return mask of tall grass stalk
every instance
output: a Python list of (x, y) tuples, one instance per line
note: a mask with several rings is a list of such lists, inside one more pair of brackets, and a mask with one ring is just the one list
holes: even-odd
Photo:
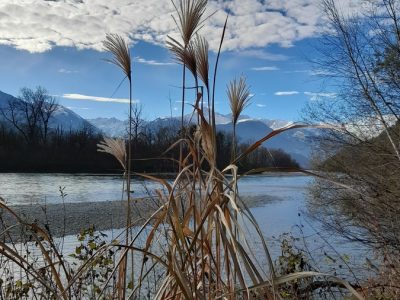
[[(103, 44), (105, 49), (112, 54), (112, 58), (107, 60), (119, 67), (124, 73), (128, 79), (129, 83), (129, 125), (128, 148), (127, 163), (125, 163), (127, 196), (127, 228), (131, 228), (131, 173), (132, 151), (132, 82), (131, 57), (128, 44), (122, 37), (116, 34), (108, 34)], [(119, 291), (120, 299), (125, 299), (126, 279), (127, 257), (125, 257), (125, 261), (120, 270), (120, 277)], [(126, 242), (128, 242), (128, 230), (126, 233)]]
[[(208, 0), (178, 0), (178, 3), (176, 3), (172, 0), (171, 1), (177, 13), (177, 18), (173, 17), (174, 20), (180, 33), (180, 36), (183, 42), (183, 51), (185, 52), (193, 36), (199, 29), (202, 25), (202, 18), (206, 8)], [(181, 120), (181, 138), (185, 137), (184, 136), (184, 109), (185, 103), (186, 81), (186, 62), (184, 59), (182, 62), (183, 66), (182, 83), (182, 97)], [(182, 164), (183, 154), (183, 146), (184, 145), (180, 144), (180, 155), (179, 160)], [(169, 36), (168, 38), (173, 42), (177, 42)], [(196, 91), (197, 94), (197, 88)]]

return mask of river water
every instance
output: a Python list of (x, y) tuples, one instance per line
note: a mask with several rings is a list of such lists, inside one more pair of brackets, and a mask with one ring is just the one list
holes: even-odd
[[(312, 182), (312, 178), (307, 176), (288, 174), (279, 175), (257, 175), (242, 177), (239, 182), (239, 191), (242, 196), (267, 196), (273, 200), (251, 210), (268, 242), (274, 259), (280, 256), (280, 238), (282, 234), (287, 233), (296, 238), (301, 248), (313, 253), (315, 260), (314, 264), (324, 266), (321, 270), (349, 277), (349, 273), (344, 266), (348, 263), (359, 274), (364, 267), (365, 256), (370, 256), (366, 249), (354, 244), (349, 244), (328, 232), (324, 231), (320, 224), (305, 216), (307, 212), (307, 185)], [(122, 180), (120, 176), (112, 175), (62, 174), (28, 174), (6, 173), (0, 175), (0, 196), (10, 204), (15, 205), (41, 203), (60, 203), (62, 200), (60, 196), (60, 187), (64, 188), (65, 202), (85, 202), (121, 200)], [(157, 188), (162, 188), (159, 184), (145, 180), (134, 179), (133, 184), (134, 195), (138, 197), (143, 196)], [(77, 239), (72, 236), (66, 238), (64, 249), (73, 251)], [(118, 231), (107, 231), (110, 239), (118, 233)]]
[[(60, 203), (62, 200), (60, 194), (60, 188), (64, 188), (64, 193), (66, 193), (65, 202), (82, 202), (105, 201), (121, 200), (123, 179), (117, 175), (67, 174), (42, 174), (20, 173), (4, 173), (0, 175), (0, 196), (12, 205), (55, 203)], [(304, 202), (304, 189), (312, 178), (306, 176), (282, 174), (278, 176), (262, 175), (255, 175), (242, 177), (239, 181), (239, 190), (242, 195), (260, 196), (266, 195), (283, 199), (291, 199), (300, 204)], [(133, 179), (131, 188), (134, 192), (134, 197), (139, 197), (144, 196), (156, 189), (163, 188), (160, 184), (147, 180)]]

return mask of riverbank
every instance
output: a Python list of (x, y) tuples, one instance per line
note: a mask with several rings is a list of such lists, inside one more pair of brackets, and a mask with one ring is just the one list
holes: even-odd
[[(101, 201), (97, 202), (65, 203), (41, 205), (37, 204), (29, 205), (20, 205), (10, 206), (11, 209), (27, 223), (36, 223), (44, 228), (48, 228), (53, 237), (58, 237), (68, 235), (75, 235), (81, 230), (93, 225), (95, 229), (100, 231), (125, 227), (126, 221), (127, 205), (127, 201)], [(132, 219), (135, 224), (140, 225), (147, 219), (159, 208), (160, 204), (153, 199), (149, 198), (133, 199), (131, 210)], [(278, 198), (270, 196), (250, 196), (242, 198), (247, 207), (258, 207), (274, 201), (278, 201)], [(2, 232), (8, 227), (16, 224), (15, 218), (9, 213), (2, 209), (0, 210), (3, 221), (0, 225), (0, 232)], [(10, 229), (10, 233), (13, 239), (18, 238), (21, 234), (21, 225)]]

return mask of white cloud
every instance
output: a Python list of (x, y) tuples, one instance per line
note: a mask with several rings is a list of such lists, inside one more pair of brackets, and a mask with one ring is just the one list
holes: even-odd
[(75, 70), (71, 70), (63, 68), (61, 68), (57, 71), (60, 73), (70, 74), (75, 73), (79, 73), (79, 71)]
[(81, 107), (67, 106), (68, 109), (75, 110), (90, 110), (90, 108), (85, 107)]
[[(124, 103), (129, 103), (129, 99), (121, 98), (111, 98), (103, 97), (93, 96), (78, 94), (63, 94), (61, 97), (65, 99), (78, 100), (83, 100), (101, 102), (105, 102)], [(137, 100), (133, 100), (134, 103), (140, 102)]]
[(335, 93), (322, 93), (308, 92), (304, 92), (304, 94), (310, 98), (310, 100), (314, 101), (321, 100), (321, 98), (334, 98), (338, 95)]
[(249, 57), (265, 60), (272, 61), (284, 61), (289, 59), (289, 57), (285, 55), (281, 54), (270, 53), (260, 49), (254, 49), (250, 50), (245, 50), (234, 52), (240, 56)]
[(278, 91), (277, 93), (276, 91), (274, 95), (279, 96), (290, 96), (299, 94), (299, 92), (297, 91)]
[(170, 62), (161, 62), (154, 60), (147, 60), (143, 58), (139, 57), (135, 57), (134, 60), (136, 62), (149, 65), (156, 66), (167, 66), (174, 65), (174, 63)]
[(289, 71), (285, 71), (283, 72), (289, 74), (300, 73), (310, 73), (308, 74), (312, 75), (310, 70), (287, 70)]
[(331, 76), (335, 75), (334, 73), (324, 70), (319, 69), (317, 70), (311, 70), (310, 73), (311, 76)]
[[(166, 36), (171, 33), (176, 36), (177, 30), (171, 15), (175, 13), (171, 1), (149, 0), (78, 0), (47, 1), (39, 0), (0, 0), (0, 44), (7, 45), (33, 52), (42, 52), (50, 50), (55, 46), (75, 47), (79, 49), (91, 49), (102, 50), (102, 41), (108, 32), (119, 33), (133, 43), (137, 41), (144, 41), (164, 45)], [(207, 15), (217, 12), (207, 20), (201, 31), (209, 40), (211, 49), (217, 51), (221, 34), (227, 11), (231, 12), (222, 51), (253, 51), (253, 55), (257, 55), (257, 49), (273, 44), (283, 47), (290, 47), (297, 41), (318, 35), (327, 23), (324, 19), (319, 4), (320, 0), (232, 0), (228, 1), (216, 0), (210, 0), (207, 11)], [(340, 6), (345, 10), (356, 10), (362, 0), (340, 0)], [(278, 60), (285, 59), (280, 55), (264, 53), (265, 59)]]
[(264, 67), (255, 67), (251, 68), (251, 70), (256, 71), (275, 71), (279, 70), (279, 68), (275, 66), (266, 66)]
[(262, 108), (266, 107), (266, 105), (264, 104), (256, 104), (257, 107)]

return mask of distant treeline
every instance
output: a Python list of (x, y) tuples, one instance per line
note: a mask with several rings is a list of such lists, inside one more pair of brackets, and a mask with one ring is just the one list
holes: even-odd
[[(89, 126), (78, 131), (51, 130), (47, 135), (46, 140), (40, 139), (28, 143), (23, 135), (6, 123), (1, 123), (0, 128), (0, 172), (77, 172), (116, 173), (121, 172), (120, 166), (112, 156), (97, 151), (97, 144), (104, 138), (98, 133)], [(133, 168), (134, 172), (176, 172), (178, 167), (177, 161), (179, 157), (179, 146), (170, 148), (180, 137), (179, 130), (171, 126), (167, 126), (151, 129), (144, 126), (137, 135), (132, 138)], [(242, 160), (239, 164), (240, 171), (245, 171), (256, 168), (267, 167), (298, 167), (298, 165), (288, 154), (281, 150), (260, 148)], [(229, 166), (232, 140), (231, 135), (218, 131), (217, 138), (218, 155), (217, 162), (220, 168)], [(245, 150), (250, 144), (239, 143), (237, 147), (239, 153)], [(205, 162), (203, 167), (208, 168)], [(189, 129), (194, 131), (194, 127)]]

